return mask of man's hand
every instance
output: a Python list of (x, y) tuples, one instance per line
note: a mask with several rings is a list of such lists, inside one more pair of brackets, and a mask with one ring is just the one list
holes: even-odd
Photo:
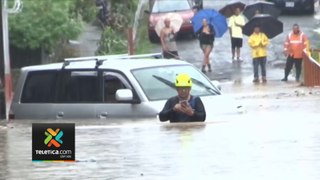
[(194, 114), (194, 110), (192, 108), (189, 104), (182, 104), (181, 107), (182, 112), (188, 115), (188, 116), (192, 116)]

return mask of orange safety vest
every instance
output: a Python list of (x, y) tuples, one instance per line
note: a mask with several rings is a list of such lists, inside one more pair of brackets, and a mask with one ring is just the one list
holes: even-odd
[(299, 59), (303, 57), (303, 50), (307, 48), (308, 46), (308, 39), (304, 33), (300, 32), (299, 34), (294, 34), (292, 31), (287, 37), (284, 46), (284, 50), (288, 52), (289, 56), (291, 56), (294, 58), (295, 58)]

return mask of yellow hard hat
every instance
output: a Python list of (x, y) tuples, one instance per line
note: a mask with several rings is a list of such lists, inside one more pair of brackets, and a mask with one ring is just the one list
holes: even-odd
[(183, 74), (179, 74), (176, 78), (175, 86), (178, 87), (190, 87), (192, 86), (192, 82), (191, 78), (188, 74), (182, 73)]

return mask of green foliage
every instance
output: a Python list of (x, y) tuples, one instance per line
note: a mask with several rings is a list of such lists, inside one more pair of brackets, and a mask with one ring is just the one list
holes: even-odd
[(71, 13), (74, 13), (75, 15), (75, 17), (83, 19), (86, 22), (91, 22), (94, 20), (95, 20), (98, 10), (95, 3), (95, 0), (73, 0), (74, 1), (73, 6), (71, 9)]
[(108, 26), (104, 27), (104, 31), (99, 44), (99, 48), (96, 53), (100, 55), (110, 54), (125, 53), (127, 52), (127, 31), (128, 27), (132, 27), (134, 22), (134, 18), (137, 7), (138, 0), (109, 0), (109, 6), (111, 6), (111, 12), (109, 12)]
[(21, 12), (16, 14), (11, 14), (9, 17), (9, 25), (10, 43), (15, 46), (22, 49), (27, 48), (34, 49), (39, 48), (43, 48), (48, 51), (52, 51), (53, 48), (60, 43), (65, 41), (69, 39), (74, 39), (81, 33), (82, 29), (82, 19), (75, 15), (74, 11), (72, 11), (75, 6), (74, 3), (78, 0), (29, 0), (23, 2), (23, 8)]
[(114, 54), (119, 54), (126, 53), (127, 51), (127, 47), (126, 40), (122, 38), (123, 36), (118, 32), (114, 30), (110, 27), (106, 27), (103, 32), (99, 43), (99, 47), (96, 53), (97, 55)]

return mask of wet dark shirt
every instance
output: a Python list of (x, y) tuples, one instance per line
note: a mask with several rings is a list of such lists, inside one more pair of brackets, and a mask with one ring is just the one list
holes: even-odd
[(202, 46), (202, 44), (209, 45), (213, 45), (214, 39), (215, 34), (214, 31), (213, 27), (210, 24), (209, 26), (210, 30), (210, 34), (208, 34), (201, 32), (203, 31), (203, 27), (201, 27), (199, 31), (197, 33), (199, 41)]
[(189, 116), (184, 113), (177, 112), (173, 110), (174, 106), (178, 103), (179, 103), (179, 97), (177, 96), (168, 99), (163, 109), (159, 114), (159, 117), (160, 121), (165, 121), (170, 120), (170, 122), (200, 122), (205, 121), (206, 115), (205, 109), (203, 104), (200, 98), (196, 96), (191, 96), (189, 103), (194, 110), (194, 112), (193, 116)]

